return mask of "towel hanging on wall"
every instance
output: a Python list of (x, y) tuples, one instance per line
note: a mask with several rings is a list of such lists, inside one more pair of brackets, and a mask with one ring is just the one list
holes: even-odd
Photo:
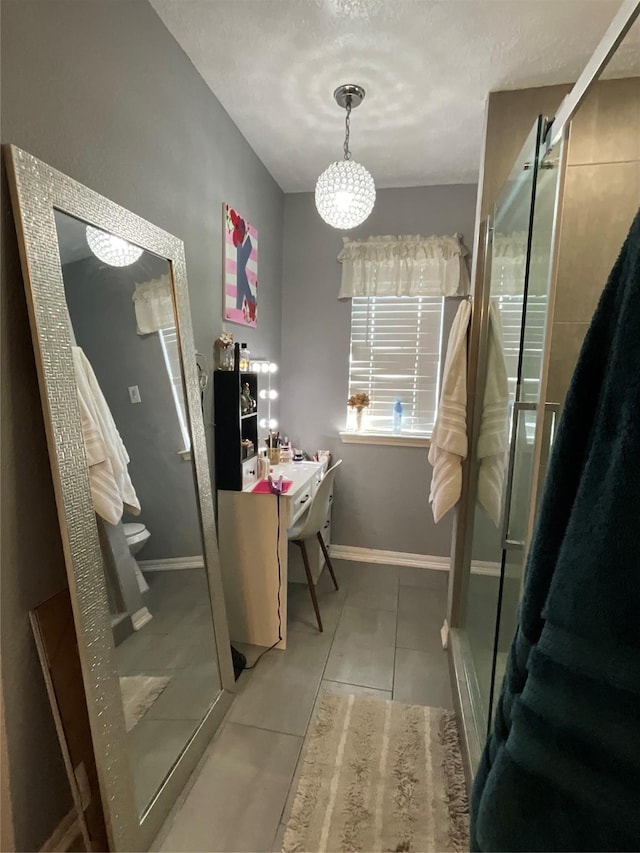
[(436, 523), (459, 501), (462, 487), (462, 462), (466, 457), (468, 448), (466, 414), (467, 408), (467, 336), (472, 304), (467, 300), (462, 300), (453, 322), (448, 340), (438, 412), (432, 435), (428, 458), (433, 467), (432, 481), (429, 498)]

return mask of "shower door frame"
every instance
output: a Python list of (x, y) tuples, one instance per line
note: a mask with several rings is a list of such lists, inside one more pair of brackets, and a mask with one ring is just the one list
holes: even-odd
[(536, 167), (532, 189), (520, 335), (517, 383), (510, 427), (510, 438), (500, 530), (502, 546), (496, 608), (488, 709), (483, 708), (470, 643), (465, 631), (467, 599), (472, 563), (472, 550), (479, 465), (473, 450), (477, 444), (481, 425), (484, 385), (486, 377), (488, 332), (491, 283), (494, 212), (481, 221), (479, 229), (479, 251), (476, 268), (473, 315), (470, 336), (469, 353), (477, 353), (475, 368), (468, 377), (468, 430), (470, 451), (464, 465), (462, 493), (454, 527), (448, 617), (450, 626), (449, 663), (455, 706), (461, 725), (461, 742), (467, 782), (471, 784), (491, 723), (495, 683), (497, 644), (501, 621), (501, 610), (506, 553), (515, 546), (526, 553), (530, 541), (541, 478), (533, 477), (524, 543), (508, 542), (508, 531), (519, 411), (537, 409), (533, 470), (537, 472), (542, 453), (542, 444), (549, 434), (544, 404), (549, 357), (548, 339), (553, 315), (561, 215), (564, 191), (569, 126), (565, 129), (558, 168), (558, 181), (554, 206), (554, 222), (549, 254), (546, 292), (548, 300), (544, 331), (539, 391), (537, 404), (520, 400), (521, 371), (526, 323), (532, 238), (535, 224), (537, 173), (550, 147), (545, 145), (545, 138), (549, 136), (551, 122), (540, 114), (526, 138), (531, 136), (537, 124)]

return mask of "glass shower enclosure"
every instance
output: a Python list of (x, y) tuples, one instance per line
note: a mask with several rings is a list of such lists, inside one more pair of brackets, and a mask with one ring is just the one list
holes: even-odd
[(484, 742), (500, 687), (515, 626), (524, 577), (524, 561), (535, 510), (537, 487), (542, 481), (553, 428), (553, 411), (540, 411), (540, 385), (543, 372), (544, 334), (547, 319), (553, 246), (561, 181), (563, 142), (547, 152), (544, 148), (545, 119), (538, 117), (485, 224), (483, 304), (474, 308), (482, 312), (471, 455), (472, 532), (466, 560), (468, 576), (459, 641), (467, 675), (472, 717), (480, 745)]

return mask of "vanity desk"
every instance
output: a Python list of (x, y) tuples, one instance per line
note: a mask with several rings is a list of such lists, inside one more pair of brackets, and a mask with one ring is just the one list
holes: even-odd
[(307, 509), (322, 478), (322, 462), (297, 462), (272, 466), (272, 475), (276, 480), (282, 473), (284, 480), (292, 481), (288, 491), (279, 498), (271, 493), (254, 493), (254, 489), (261, 481), (253, 480), (240, 491), (218, 490), (218, 520), (220, 557), (231, 641), (268, 647), (277, 642), (280, 630), (282, 639), (276, 648), (286, 649), (287, 627), (287, 585), (289, 570), (287, 531)]

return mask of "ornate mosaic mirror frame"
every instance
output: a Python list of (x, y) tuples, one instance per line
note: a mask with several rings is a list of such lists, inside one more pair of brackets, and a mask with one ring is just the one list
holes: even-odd
[[(213, 499), (206, 448), (188, 295), (184, 249), (182, 241), (57, 171), (17, 147), (8, 145), (4, 149), (18, 238), (55, 493), (101, 792), (111, 849), (119, 851), (147, 849), (229, 707), (235, 688), (215, 528)], [(222, 689), (142, 817), (138, 818), (128, 757), (124, 716), (116, 665), (102, 555), (88, 477), (74, 374), (63, 278), (53, 209), (96, 226), (168, 260), (171, 267), (177, 329), (185, 384), (186, 404), (192, 440), (192, 460)]]

